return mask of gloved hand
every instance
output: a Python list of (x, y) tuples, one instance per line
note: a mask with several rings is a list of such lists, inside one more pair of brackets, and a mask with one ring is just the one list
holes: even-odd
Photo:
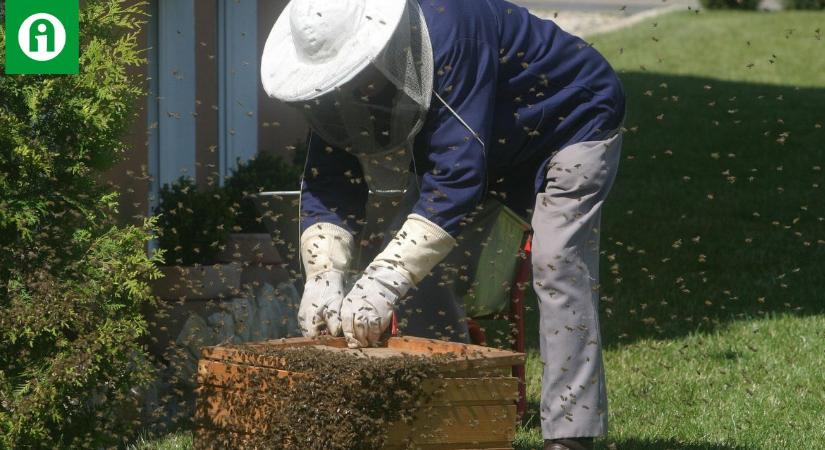
[(443, 260), (455, 245), (455, 239), (437, 225), (420, 215), (412, 214), (407, 219), (401, 229), (383, 252), (376, 257), (346, 297), (341, 308), (342, 328), (349, 347), (353, 348), (380, 345), (381, 336), (390, 325), (393, 310), (401, 299), (407, 294), (408, 290), (427, 276), (434, 266)]
[(328, 223), (318, 223), (305, 230), (301, 237), (301, 253), (306, 275), (305, 287), (298, 313), (299, 325), (304, 336), (313, 338), (325, 331), (334, 336), (340, 335), (342, 331), (340, 317), (340, 310), (344, 295), (345, 277), (351, 263), (354, 244), (354, 238), (350, 232), (336, 225)]
[(389, 326), (395, 306), (412, 286), (412, 282), (399, 272), (391, 268), (378, 265), (368, 267), (344, 300), (341, 309), (342, 326), (349, 347), (353, 348), (379, 345), (383, 334)]
[(344, 282), (345, 274), (338, 271), (331, 270), (317, 274), (306, 281), (304, 291), (298, 313), (298, 320), (303, 336), (313, 338), (325, 331), (334, 336), (340, 335), (342, 331), (340, 316), (340, 312), (344, 295)]

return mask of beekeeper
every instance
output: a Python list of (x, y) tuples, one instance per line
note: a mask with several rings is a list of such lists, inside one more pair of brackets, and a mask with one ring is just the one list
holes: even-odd
[[(306, 336), (343, 333), (351, 347), (377, 345), (390, 323), (394, 307), (450, 253), (469, 216), (491, 192), (515, 209), (532, 213), (533, 243), (533, 283), (540, 302), (540, 341), (543, 364), (541, 419), (546, 448), (588, 448), (592, 437), (607, 433), (607, 404), (598, 317), (599, 230), (602, 205), (614, 181), (620, 156), (625, 100), (619, 79), (604, 58), (590, 45), (520, 7), (501, 0), (291, 0), (274, 26), (263, 53), (262, 82), (268, 95), (301, 109), (312, 127), (301, 200), (301, 252), (307, 280), (298, 318)], [(347, 293), (344, 275), (350, 270), (369, 190), (377, 192), (407, 187), (411, 178), (418, 181), (418, 201), (394, 238), (366, 269)]]

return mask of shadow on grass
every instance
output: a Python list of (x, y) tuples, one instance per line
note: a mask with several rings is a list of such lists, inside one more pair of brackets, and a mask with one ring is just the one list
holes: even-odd
[[(621, 75), (628, 95), (627, 128), (619, 177), (605, 206), (601, 234), (601, 318), (603, 341), (607, 348), (625, 345), (640, 339), (667, 339), (716, 329), (733, 320), (747, 320), (777, 313), (805, 315), (825, 313), (820, 293), (825, 287), (825, 276), (819, 265), (825, 257), (825, 157), (825, 121), (820, 112), (825, 100), (825, 89), (727, 82), (714, 79), (632, 72)], [(530, 298), (532, 310), (527, 316), (528, 348), (538, 348), (538, 316), (534, 297)]]
[(595, 450), (695, 450), (746, 450), (747, 447), (708, 443), (686, 443), (665, 439), (629, 439), (625, 440), (607, 440), (596, 443)]

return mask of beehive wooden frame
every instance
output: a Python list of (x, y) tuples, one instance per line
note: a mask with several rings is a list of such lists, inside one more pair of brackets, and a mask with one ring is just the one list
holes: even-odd
[[(434, 393), (428, 404), (422, 407), (413, 424), (396, 423), (390, 426), (386, 449), (417, 448), (432, 450), (465, 449), (510, 449), (517, 423), (518, 379), (511, 376), (511, 366), (525, 363), (525, 355), (511, 351), (411, 337), (394, 337), (389, 339), (385, 347), (357, 350), (348, 349), (343, 338), (310, 339), (302, 338), (274, 340), (248, 344), (241, 347), (209, 347), (204, 349), (199, 363), (196, 418), (199, 427), (195, 434), (195, 448), (200, 450), (217, 448), (212, 443), (230, 437), (239, 449), (256, 447), (245, 443), (250, 435), (265, 432), (266, 425), (255, 419), (256, 411), (240, 411), (231, 404), (233, 396), (258, 395), (267, 390), (266, 379), (278, 380), (311, 375), (286, 372), (277, 358), (256, 353), (254, 348), (311, 346), (333, 352), (351, 352), (377, 358), (404, 355), (427, 355), (451, 353), (456, 357), (440, 365), (441, 378), (427, 381), (424, 388)], [(254, 375), (257, 380), (253, 388), (248, 382)]]

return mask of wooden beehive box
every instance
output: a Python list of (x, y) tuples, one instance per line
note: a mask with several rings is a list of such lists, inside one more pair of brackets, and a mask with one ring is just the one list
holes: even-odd
[[(410, 424), (397, 423), (390, 426), (387, 449), (405, 448), (412, 442), (412, 448), (431, 449), (511, 449), (517, 423), (518, 380), (511, 376), (512, 365), (524, 364), (525, 354), (491, 348), (410, 337), (393, 337), (388, 340), (385, 347), (356, 350), (347, 349), (343, 338), (330, 338), (315, 340), (303, 338), (285, 339), (248, 344), (243, 347), (211, 347), (203, 349), (203, 357), (199, 363), (196, 421), (199, 427), (195, 435), (195, 449), (220, 448), (215, 442), (233, 442), (233, 448), (255, 448), (244, 444), (244, 437), (262, 431), (260, 420), (256, 420), (256, 411), (239, 407), (233, 404), (233, 398), (265, 392), (267, 387), (261, 376), (275, 380), (296, 376), (312, 376), (286, 372), (278, 359), (254, 353), (255, 346), (310, 346), (336, 352), (364, 352), (376, 358), (404, 355), (428, 355), (450, 353), (457, 356), (439, 365), (440, 378), (428, 381), (427, 389), (435, 393)], [(253, 374), (258, 382), (248, 383)]]

